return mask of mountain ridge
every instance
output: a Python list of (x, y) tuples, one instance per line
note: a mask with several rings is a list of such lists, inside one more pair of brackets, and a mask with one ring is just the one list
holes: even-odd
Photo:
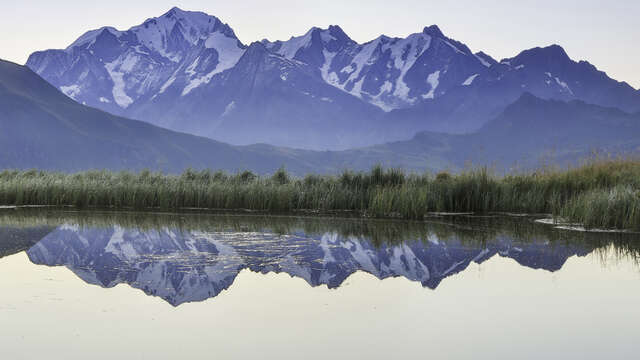
[[(447, 37), (437, 25), (427, 26), (422, 31), (403, 38), (382, 36), (362, 44), (353, 40), (336, 24), (325, 29), (313, 27), (304, 34), (282, 41), (260, 41), (274, 57), (274, 68), (264, 69), (268, 87), (280, 89), (272, 92), (238, 91), (243, 86), (226, 80), (250, 46), (242, 44), (229, 25), (210, 15), (173, 8), (162, 16), (150, 19), (126, 31), (104, 28), (100, 33), (88, 32), (67, 49), (35, 52), (26, 64), (66, 94), (79, 102), (116, 114), (181, 131), (242, 145), (265, 141), (273, 145), (322, 150), (338, 150), (406, 139), (421, 131), (468, 133), (478, 130), (527, 90), (542, 98), (568, 100), (578, 99), (598, 105), (619, 107), (627, 112), (640, 112), (640, 91), (623, 82), (618, 82), (585, 61), (574, 62), (559, 45), (529, 49), (499, 62), (481, 51), (473, 52), (463, 43)], [(286, 60), (295, 61), (295, 67), (304, 68), (308, 75), (297, 82), (288, 81)], [(249, 124), (242, 129), (228, 125), (235, 122)], [(287, 129), (287, 136), (276, 133), (273, 129)], [(235, 110), (242, 109), (242, 115), (228, 116)], [(366, 130), (363, 134), (353, 133), (353, 129)], [(254, 101), (262, 96), (270, 101)], [(232, 98), (229, 93), (239, 94)]]
[[(28, 68), (0, 60), (0, 141), (0, 168), (76, 171), (100, 168), (111, 170), (136, 170), (148, 169), (174, 173), (190, 168), (233, 171), (250, 170), (260, 174), (268, 174), (283, 166), (295, 175), (302, 176), (308, 173), (335, 174), (343, 170), (368, 170), (376, 164), (413, 171), (461, 170), (470, 162), (477, 166), (494, 165), (498, 171), (510, 169), (518, 162), (521, 169), (533, 169), (540, 165), (538, 161), (552, 153), (558, 165), (575, 163), (591, 155), (592, 150), (622, 154), (640, 152), (640, 115), (630, 115), (616, 108), (607, 108), (578, 101), (544, 100), (527, 93), (475, 133), (461, 135), (427, 132), (419, 132), (410, 139), (341, 151), (317, 151), (279, 147), (266, 144), (235, 146), (204, 138), (160, 128), (144, 122), (122, 118), (80, 104), (67, 97)], [(257, 44), (256, 51), (265, 59), (274, 59)]]
[(208, 168), (235, 171), (250, 169), (259, 173), (271, 173), (286, 164), (295, 172), (302, 173), (319, 168), (303, 160), (297, 160), (295, 155), (272, 146), (255, 147), (238, 147), (201, 137), (160, 128), (145, 122), (118, 117), (77, 103), (60, 92), (26, 67), (0, 60), (0, 122), (0, 167), (6, 169), (31, 169), (74, 171), (97, 169), (122, 170), (135, 170), (149, 169), (175, 173), (190, 168)]

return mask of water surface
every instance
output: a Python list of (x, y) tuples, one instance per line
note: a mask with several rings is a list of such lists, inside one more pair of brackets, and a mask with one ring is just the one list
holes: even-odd
[(525, 218), (485, 217), (440, 218), (424, 222), (205, 214), (157, 214), (80, 212), (40, 209), (1, 209), (0, 214), (0, 355), (9, 359), (56, 358), (79, 359), (265, 358), (290, 359), (437, 357), (453, 359), (563, 358), (572, 359), (635, 358), (640, 347), (637, 342), (640, 319), (640, 239), (634, 234), (595, 234), (565, 231)]

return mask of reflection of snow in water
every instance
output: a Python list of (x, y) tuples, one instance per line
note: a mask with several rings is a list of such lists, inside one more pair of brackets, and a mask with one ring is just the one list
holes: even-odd
[(539, 219), (535, 220), (535, 222), (549, 225), (553, 225), (555, 229), (574, 231), (584, 232), (603, 233), (635, 233), (628, 230), (602, 229), (595, 228), (587, 229), (581, 224), (567, 222), (562, 219), (544, 218), (546, 219)]
[(167, 228), (145, 231), (127, 229), (116, 226), (101, 228), (86, 228), (64, 225), (57, 228), (29, 250), (28, 254), (33, 263), (68, 267), (85, 282), (105, 287), (113, 287), (123, 282), (150, 295), (159, 296), (175, 306), (186, 302), (201, 301), (215, 296), (232, 285), (238, 274), (244, 269), (260, 273), (284, 273), (304, 279), (311, 286), (339, 287), (355, 272), (367, 272), (380, 279), (401, 277), (435, 289), (443, 279), (465, 270), (473, 262), (480, 263), (498, 254), (516, 259), (519, 263), (553, 271), (559, 269), (569, 256), (581, 253), (579, 249), (565, 248), (549, 252), (546, 245), (515, 245), (514, 240), (502, 237), (489, 244), (484, 243), (470, 244), (461, 242), (456, 238), (442, 239), (435, 233), (424, 234), (425, 241), (412, 241), (391, 245), (376, 246), (369, 239), (358, 236), (341, 236), (336, 231), (310, 237), (301, 232), (285, 234), (250, 231), (183, 231)]

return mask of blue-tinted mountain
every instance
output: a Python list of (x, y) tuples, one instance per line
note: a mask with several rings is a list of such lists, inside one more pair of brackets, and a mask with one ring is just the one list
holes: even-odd
[(284, 146), (317, 149), (342, 149), (411, 138), (419, 131), (469, 133), (478, 130), (526, 92), (544, 99), (575, 100), (634, 113), (640, 111), (640, 93), (627, 84), (613, 80), (586, 61), (574, 62), (560, 46), (529, 49), (513, 58), (497, 61), (483, 52), (472, 52), (464, 43), (447, 37), (435, 24), (405, 38), (380, 37), (364, 44), (355, 43), (338, 25), (326, 29), (312, 28), (305, 34), (283, 41), (264, 41), (246, 46), (239, 41), (230, 27), (213, 16), (174, 8), (167, 13), (126, 31), (104, 28), (88, 32), (64, 50), (50, 50), (32, 54), (27, 65), (55, 86), (76, 100), (112, 113), (170, 128), (236, 144), (267, 143)]
[[(234, 146), (201, 137), (170, 131), (143, 122), (121, 118), (96, 109), (81, 105), (66, 96), (27, 68), (7, 62), (0, 63), (0, 168), (33, 168), (69, 171), (93, 169), (128, 170), (150, 169), (176, 173), (188, 168), (236, 171), (246, 169), (261, 173), (269, 173), (284, 165), (291, 172), (300, 176), (310, 173), (336, 173), (344, 169), (368, 170), (376, 164), (418, 171), (462, 168), (465, 163), (494, 166), (499, 169), (508, 169), (514, 166), (533, 168), (539, 166), (541, 159), (560, 164), (574, 163), (597, 151), (604, 153), (637, 153), (640, 148), (640, 115), (630, 115), (616, 108), (607, 108), (578, 101), (543, 100), (527, 93), (475, 133), (462, 135), (421, 132), (410, 140), (341, 151), (315, 151), (280, 148), (268, 145)], [(255, 52), (268, 63), (270, 58), (263, 45), (255, 43), (246, 54)], [(234, 118), (236, 122), (220, 124), (233, 130), (235, 125), (250, 126), (239, 118)], [(304, 72), (291, 71), (292, 81), (305, 76)], [(242, 74), (230, 70), (229, 79), (239, 79)]]
[(474, 133), (457, 135), (432, 132), (421, 132), (408, 141), (395, 142), (343, 152), (344, 166), (360, 168), (365, 164), (379, 162), (387, 166), (396, 166), (408, 169), (424, 168), (426, 163), (433, 169), (461, 169), (470, 164), (477, 166), (488, 166), (500, 171), (513, 169), (530, 170), (545, 165), (571, 165), (597, 154), (610, 156), (636, 154), (640, 151), (640, 114), (632, 115), (616, 108), (598, 106), (575, 100), (567, 102), (559, 100), (545, 100), (525, 92), (521, 97)]
[(130, 170), (152, 169), (170, 172), (180, 172), (189, 167), (198, 168), (225, 169), (231, 171), (247, 169), (265, 173), (272, 172), (284, 165), (299, 173), (318, 170), (318, 166), (297, 160), (297, 156), (306, 152), (294, 152), (269, 146), (237, 147), (205, 138), (167, 130), (147, 123), (118, 117), (94, 108), (81, 105), (69, 98), (26, 67), (0, 60), (0, 169), (27, 169), (32, 168), (69, 171), (93, 169)]
[(428, 99), (435, 99), (451, 89), (471, 80), (471, 76), (487, 72), (490, 65), (483, 57), (474, 55), (464, 44), (444, 36), (436, 25), (425, 28), (421, 33), (412, 34), (405, 38), (392, 38), (383, 35), (374, 40), (361, 45), (352, 40), (337, 26), (332, 26), (327, 29), (313, 28), (303, 36), (293, 38), (284, 42), (265, 43), (273, 51), (287, 58), (303, 62), (315, 68), (317, 73), (326, 82), (356, 97), (373, 104), (385, 111), (402, 108), (407, 108)]
[[(332, 148), (345, 148), (369, 144), (377, 138), (381, 120), (376, 117), (376, 108), (325, 83), (315, 76), (312, 69), (307, 65), (274, 55), (261, 43), (257, 42), (250, 45), (234, 67), (222, 73), (212, 82), (195, 89), (186, 96), (182, 96), (171, 87), (150, 102), (134, 110), (132, 116), (142, 118), (151, 114), (161, 125), (211, 137), (235, 144), (249, 144), (257, 142), (286, 145), (292, 147), (321, 149)], [(180, 119), (180, 124), (175, 123), (173, 119)]]
[(324, 83), (321, 79), (311, 75), (308, 66), (271, 54), (259, 43), (246, 47), (236, 37), (232, 29), (215, 17), (197, 12), (188, 12), (175, 8), (162, 16), (150, 19), (126, 31), (104, 28), (88, 32), (64, 50), (51, 50), (34, 53), (26, 64), (70, 97), (81, 103), (130, 118), (145, 120), (156, 125), (237, 144), (264, 142), (283, 145), (325, 148), (341, 148), (369, 143), (363, 134), (355, 137), (350, 130), (361, 127), (365, 119), (375, 118), (376, 108)]
[(468, 133), (479, 129), (489, 120), (501, 114), (504, 109), (526, 92), (541, 98), (567, 101), (578, 100), (590, 104), (616, 108), (629, 113), (640, 111), (640, 101), (637, 91), (626, 83), (611, 79), (606, 74), (587, 62), (572, 60), (560, 46), (553, 45), (545, 48), (536, 48), (524, 51), (516, 57), (492, 64), (487, 73), (478, 75), (466, 86), (457, 87), (444, 94), (438, 101), (422, 103), (412, 108), (395, 111), (389, 116), (396, 121), (409, 123), (408, 127), (430, 121), (429, 130), (452, 133)]

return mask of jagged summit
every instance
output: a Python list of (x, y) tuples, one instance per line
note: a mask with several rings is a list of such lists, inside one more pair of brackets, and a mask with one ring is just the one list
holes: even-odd
[(255, 41), (250, 44), (246, 49), (244, 53), (243, 57), (247, 57), (264, 56), (270, 53), (269, 52), (269, 51), (263, 42)]
[(338, 25), (332, 25), (325, 29), (318, 27), (312, 27), (304, 34), (300, 36), (292, 36), (288, 41), (279, 41), (271, 42), (267, 40), (261, 41), (269, 50), (277, 53), (289, 59), (295, 59), (299, 57), (303, 61), (322, 61), (323, 53), (323, 49), (333, 52), (338, 51), (351, 46), (357, 45)]
[(172, 39), (180, 38), (194, 45), (211, 34), (218, 32), (228, 37), (236, 38), (234, 31), (226, 24), (216, 17), (203, 12), (187, 11), (174, 7), (161, 16), (147, 19), (140, 25), (134, 26), (127, 30), (121, 30), (108, 26), (86, 32), (66, 49), (68, 51), (76, 47), (89, 46), (94, 44), (100, 36), (107, 32), (124, 42), (131, 43), (137, 41), (148, 48), (162, 53), (167, 44)]
[(445, 37), (441, 30), (438, 26), (434, 24), (435, 25), (428, 26), (423, 29), (423, 33), (424, 33), (431, 36), (444, 38)]
[(515, 66), (517, 66), (523, 63), (540, 64), (562, 63), (573, 62), (563, 47), (554, 44), (546, 47), (537, 47), (525, 50), (513, 58), (509, 59), (504, 59), (500, 62), (508, 62)]
[(86, 46), (91, 43), (94, 43), (97, 37), (107, 32), (115, 36), (119, 36), (122, 32), (110, 26), (106, 26), (98, 29), (88, 31), (81, 36), (65, 49), (69, 51), (76, 47)]

